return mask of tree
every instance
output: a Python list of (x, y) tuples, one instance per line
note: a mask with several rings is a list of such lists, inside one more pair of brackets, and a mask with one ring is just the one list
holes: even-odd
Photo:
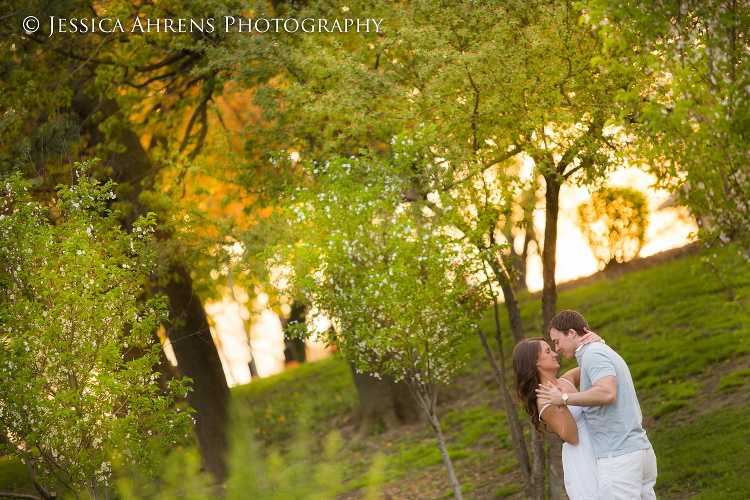
[[(463, 498), (449, 455), (437, 413), (438, 385), (446, 382), (462, 364), (465, 340), (473, 330), (483, 307), (465, 299), (469, 286), (461, 277), (474, 275), (475, 254), (468, 247), (458, 245), (443, 227), (423, 218), (421, 207), (403, 203), (403, 193), (408, 189), (411, 154), (399, 154), (388, 160), (366, 157), (359, 159), (334, 158), (322, 165), (311, 163), (305, 165), (298, 184), (289, 191), (290, 209), (284, 214), (293, 234), (273, 251), (273, 265), (290, 269), (288, 279), (293, 289), (339, 325), (339, 332), (328, 331), (327, 342), (336, 344), (338, 352), (359, 370), (373, 372), (376, 377), (389, 374), (407, 385), (435, 432), (455, 497)], [(318, 181), (310, 185), (306, 181), (311, 178)], [(300, 242), (298, 234), (306, 235)]]
[(709, 217), (710, 227), (700, 222), (699, 236), (707, 244), (727, 245), (732, 241), (738, 242), (740, 255), (750, 260), (750, 179), (747, 162), (750, 140), (746, 132), (750, 117), (749, 89), (750, 63), (746, 56), (747, 39), (750, 35), (749, 7), (745, 2), (725, 1), (665, 1), (639, 6), (600, 0), (587, 3), (590, 22), (599, 25), (603, 42), (602, 63), (615, 70), (649, 75), (617, 96), (623, 107), (618, 123), (639, 139), (639, 156), (657, 177), (659, 186), (680, 194), (680, 201), (690, 209), (698, 221)]
[[(209, 74), (195, 74), (203, 59), (203, 45), (216, 43), (220, 34), (197, 29), (191, 33), (130, 29), (138, 19), (204, 18), (209, 5), (192, 2), (171, 1), (155, 4), (123, 1), (102, 6), (95, 2), (84, 0), (62, 3), (27, 4), (23, 2), (7, 2), (7, 14), (0, 19), (4, 32), (11, 34), (0, 41), (0, 106), (3, 110), (0, 144), (2, 170), (22, 170), (42, 181), (34, 186), (40, 196), (51, 197), (54, 184), (69, 181), (72, 158), (100, 156), (106, 160), (90, 174), (118, 181), (117, 198), (108, 203), (121, 211), (123, 226), (129, 230), (137, 217), (150, 211), (159, 211), (162, 275), (158, 290), (168, 293), (171, 315), (168, 328), (181, 374), (193, 379), (196, 390), (188, 395), (189, 404), (198, 410), (196, 427), (206, 467), (220, 479), (226, 472), (223, 456), (226, 446), (223, 428), (226, 423), (229, 392), (204, 311), (194, 289), (187, 255), (184, 233), (170, 231), (172, 212), (151, 204), (150, 189), (158, 190), (155, 180), (175, 150), (192, 161), (212, 142), (208, 134), (212, 100), (219, 92), (219, 83)], [(32, 33), (23, 29), (22, 20), (28, 16), (91, 19), (92, 12), (128, 28), (122, 32), (49, 33), (49, 24), (42, 23), (42, 30)]]
[[(512, 222), (519, 207), (516, 203), (519, 198), (535, 197), (536, 183), (524, 183), (502, 163), (487, 169), (465, 182), (454, 183), (455, 173), (445, 169), (431, 169), (428, 164), (421, 170), (423, 178), (410, 174), (411, 185), (430, 185), (449, 186), (444, 192), (430, 193), (426, 201), (407, 192), (406, 199), (414, 203), (415, 209), (424, 211), (424, 218), (443, 226), (457, 246), (470, 248), (476, 257), (479, 268), (475, 276), (463, 278), (470, 286), (463, 299), (476, 303), (477, 308), (484, 308), (483, 300), (477, 300), (477, 295), (492, 298), (496, 338), (501, 356), (496, 358), (481, 328), (476, 329), (498, 384), (502, 401), (508, 420), (511, 441), (522, 473), (527, 498), (545, 498), (545, 466), (544, 445), (537, 434), (532, 432), (528, 444), (505, 375), (505, 360), (499, 314), (498, 295), (502, 293), (510, 321), (511, 330), (515, 343), (524, 339), (523, 323), (513, 287), (515, 262), (509, 244), (501, 242), (507, 228)], [(448, 153), (449, 146), (440, 145), (439, 129), (432, 125), (418, 128), (417, 138), (391, 141), (397, 150), (396, 155), (429, 161)], [(428, 210), (420, 208), (424, 204)]]
[[(230, 41), (231, 50), (217, 51), (213, 68), (236, 68), (238, 60), (247, 61), (237, 73), (237, 79), (254, 78), (260, 73), (280, 75), (271, 84), (257, 86), (256, 104), (264, 110), (265, 121), (271, 125), (264, 134), (304, 158), (322, 161), (331, 153), (347, 157), (367, 149), (388, 154), (390, 137), (422, 123), (438, 126), (437, 152), (426, 151), (434, 164), (446, 169), (439, 182), (412, 185), (410, 200), (428, 201), (428, 195), (447, 195), (454, 187), (471, 182), (493, 168), (509, 169), (512, 159), (532, 158), (545, 196), (543, 329), (556, 312), (555, 264), (560, 187), (566, 183), (597, 184), (621, 161), (615, 154), (624, 147), (618, 129), (606, 127), (608, 120), (620, 112), (613, 98), (633, 74), (622, 74), (590, 63), (601, 47), (597, 33), (577, 22), (581, 12), (569, 2), (540, 2), (464, 3), (452, 1), (415, 0), (407, 5), (388, 2), (348, 2), (346, 16), (389, 20), (380, 33), (321, 36), (236, 37)], [(512, 272), (500, 275), (514, 338), (523, 338), (523, 329), (512, 286)], [(552, 439), (553, 499), (564, 496), (559, 441)], [(326, 4), (317, 3), (284, 8), (302, 17), (333, 17)], [(254, 3), (253, 11), (265, 16), (268, 7)], [(416, 171), (415, 180), (427, 178)]]
[[(171, 393), (163, 394), (151, 367), (158, 363), (160, 346), (151, 345), (152, 334), (165, 315), (164, 298), (154, 297), (145, 302), (139, 301), (144, 280), (154, 269), (155, 255), (148, 245), (155, 226), (153, 214), (134, 221), (131, 236), (121, 231), (117, 213), (105, 209), (107, 200), (114, 197), (112, 182), (102, 185), (83, 176), (71, 187), (60, 187), (57, 201), (49, 205), (31, 199), (32, 185), (17, 175), (4, 180), (1, 187), (0, 218), (0, 343), (0, 426), (4, 431), (0, 438), (4, 450), (27, 461), (33, 483), (44, 499), (55, 498), (45, 485), (56, 479), (70, 489), (77, 498), (84, 488), (92, 499), (100, 498), (109, 478), (112, 460), (129, 460), (148, 471), (177, 434), (185, 434), (192, 418), (185, 412), (168, 410), (174, 396), (185, 396), (188, 380), (169, 382)], [(124, 349), (140, 349), (144, 355), (128, 359)], [(75, 164), (79, 175), (83, 174), (87, 165)]]
[(637, 256), (644, 244), (648, 218), (647, 200), (643, 194), (633, 188), (603, 188), (592, 194), (591, 200), (578, 206), (579, 226), (602, 270), (612, 263), (623, 263)]

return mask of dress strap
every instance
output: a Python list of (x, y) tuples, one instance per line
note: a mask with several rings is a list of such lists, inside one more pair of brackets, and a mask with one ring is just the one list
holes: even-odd
[[(551, 404), (546, 404), (539, 412), (540, 419), (542, 412)], [(571, 382), (568, 380), (563, 378), (559, 380), (564, 380), (570, 384), (574, 389), (575, 387), (575, 385)]]
[(574, 388), (575, 388), (575, 385), (571, 382), (568, 380), (564, 378), (559, 379), (562, 380), (563, 380), (567, 382)]
[(544, 410), (549, 406), (551, 405), (549, 404), (545, 405), (539, 412), (539, 416), (541, 419), (541, 415)]

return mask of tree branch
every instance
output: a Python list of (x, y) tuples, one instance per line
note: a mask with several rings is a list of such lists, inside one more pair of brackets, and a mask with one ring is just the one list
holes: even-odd
[(12, 493), (0, 492), (0, 498), (13, 498), (17, 499), (38, 500), (44, 500), (40, 498), (32, 495), (24, 494), (18, 494)]
[(587, 133), (577, 138), (571, 146), (566, 150), (556, 168), (556, 173), (565, 179), (569, 178), (574, 172), (580, 169), (580, 165), (567, 173), (565, 171), (569, 165), (585, 147), (584, 140), (586, 136), (588, 136), (600, 140), (604, 124), (604, 119), (602, 115), (598, 115), (594, 120), (587, 130)]
[(202, 125), (199, 134), (197, 142), (195, 147), (188, 156), (188, 159), (192, 161), (200, 152), (204, 143), (207, 133), (208, 129), (207, 106), (206, 101), (203, 106), (201, 112), (201, 121)]
[[(52, 47), (52, 50), (55, 52), (68, 57), (75, 60), (82, 61), (85, 63), (91, 62), (96, 64), (111, 65), (121, 67), (125, 67), (125, 65), (117, 62), (111, 61), (90, 57), (86, 57), (75, 54), (72, 51), (72, 49), (67, 52), (56, 47)], [(24, 36), (37, 43), (41, 45), (45, 45), (45, 40), (39, 38), (27, 33)]]
[(136, 66), (135, 70), (139, 72), (149, 72), (171, 64), (178, 61), (192, 54), (187, 51), (183, 51), (166, 58), (158, 63), (146, 66)]
[(28, 461), (28, 466), (31, 479), (33, 484), (44, 500), (53, 500), (57, 498), (56, 493), (52, 492), (48, 492), (41, 484), (36, 481), (35, 461)]
[(525, 142), (514, 145), (514, 149), (487, 162), (482, 165), (475, 171), (471, 172), (462, 178), (443, 187), (443, 191), (446, 191), (470, 179), (479, 173), (483, 172), (495, 165), (511, 158), (524, 151)]
[(211, 99), (213, 90), (213, 84), (210, 84), (201, 101), (194, 111), (188, 123), (179, 151), (181, 154), (186, 149), (191, 132), (197, 118), (205, 113), (205, 109), (209, 100)]
[(142, 88), (155, 81), (161, 80), (167, 78), (176, 76), (178, 74), (175, 72), (171, 72), (161, 75), (150, 78), (143, 83), (139, 84), (134, 84), (125, 80), (122, 83), (136, 89)]

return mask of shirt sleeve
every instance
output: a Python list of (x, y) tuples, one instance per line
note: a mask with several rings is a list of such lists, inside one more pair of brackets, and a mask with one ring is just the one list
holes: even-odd
[(584, 355), (582, 370), (586, 371), (587, 374), (592, 385), (604, 377), (609, 376), (616, 376), (615, 366), (605, 352), (589, 350)]

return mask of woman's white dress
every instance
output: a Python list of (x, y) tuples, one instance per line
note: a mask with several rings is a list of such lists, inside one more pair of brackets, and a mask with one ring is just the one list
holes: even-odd
[[(568, 406), (571, 413), (574, 418), (578, 428), (579, 442), (576, 446), (564, 442), (562, 449), (562, 458), (565, 488), (570, 500), (599, 500), (599, 493), (597, 474), (597, 463), (593, 446), (589, 433), (585, 415), (582, 407)], [(567, 379), (561, 379), (573, 386)], [(542, 412), (546, 409), (548, 405), (542, 408)]]

